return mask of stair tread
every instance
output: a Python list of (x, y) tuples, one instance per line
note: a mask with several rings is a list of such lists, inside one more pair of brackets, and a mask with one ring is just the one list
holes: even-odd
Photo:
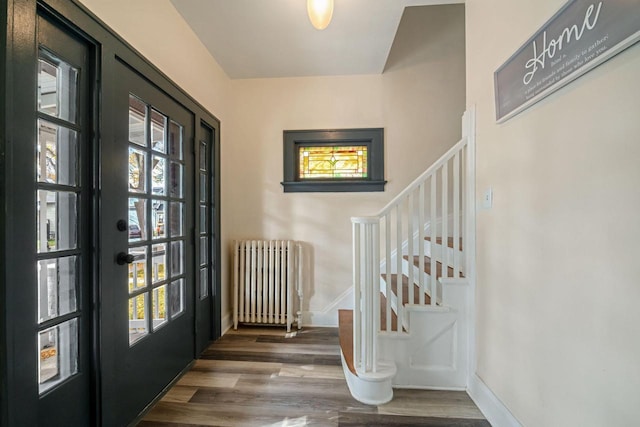
[[(406, 275), (402, 275), (402, 304), (405, 305), (409, 303), (409, 280)], [(391, 274), (391, 282), (390, 284), (391, 290), (396, 296), (398, 295), (397, 286), (398, 279), (397, 278), (398, 274)], [(414, 283), (414, 299), (413, 304), (420, 304), (420, 286)], [(429, 295), (424, 294), (424, 304), (430, 304), (430, 299)], [(381, 274), (382, 278), (386, 281), (386, 274)]]
[(339, 341), (346, 364), (350, 371), (355, 375), (357, 375), (354, 365), (353, 342), (354, 344), (353, 335), (353, 310), (342, 309), (338, 310), (339, 322)]
[[(427, 256), (424, 256), (424, 272), (431, 275), (431, 258)], [(436, 260), (436, 278), (442, 278), (442, 263)], [(414, 266), (419, 268), (420, 263), (419, 260), (419, 256), (415, 255), (413, 257), (413, 262)], [(448, 272), (447, 277), (454, 277), (454, 271), (452, 267), (448, 267)], [(403, 255), (404, 260), (409, 260), (408, 255)], [(460, 277), (464, 278), (463, 272), (460, 272)]]
[[(447, 241), (447, 245), (448, 247), (453, 249), (454, 245), (454, 238), (452, 237), (448, 237)], [(461, 252), (463, 249), (462, 238), (459, 238), (459, 246), (458, 248)], [(436, 244), (438, 244), (442, 245), (442, 237), (436, 237)], [(425, 237), (426, 242), (427, 241), (431, 241), (431, 237)]]
[[(386, 302), (387, 300), (383, 293), (380, 293), (380, 327), (381, 331), (386, 331), (387, 320), (386, 313), (387, 312), (386, 307)], [(397, 328), (398, 322), (398, 317), (395, 311), (391, 308), (391, 331), (397, 331), (398, 327)], [(404, 326), (403, 329), (404, 332)]]

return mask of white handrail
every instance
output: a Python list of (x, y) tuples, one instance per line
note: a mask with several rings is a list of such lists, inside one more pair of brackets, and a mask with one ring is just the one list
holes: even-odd
[(412, 182), (383, 208), (376, 214), (372, 216), (362, 217), (352, 217), (352, 221), (360, 222), (360, 218), (369, 218), (373, 217), (380, 218), (385, 215), (406, 196), (413, 191), (435, 171), (439, 169), (445, 163), (469, 141), (466, 136), (461, 139), (433, 164)]

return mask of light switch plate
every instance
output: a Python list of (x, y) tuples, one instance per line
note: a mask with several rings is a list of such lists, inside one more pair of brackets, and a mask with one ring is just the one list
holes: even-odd
[(483, 208), (488, 209), (492, 208), (493, 200), (493, 191), (491, 187), (487, 188), (489, 189), (486, 189), (483, 195), (483, 203), (482, 201)]

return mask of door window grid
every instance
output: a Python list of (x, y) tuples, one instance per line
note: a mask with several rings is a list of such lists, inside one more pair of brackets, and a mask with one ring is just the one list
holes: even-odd
[(129, 108), (129, 253), (134, 255), (134, 262), (129, 265), (129, 341), (131, 345), (184, 312), (185, 221), (183, 127), (134, 95), (130, 95)]
[(201, 300), (209, 297), (209, 288), (210, 260), (208, 248), (210, 247), (211, 240), (209, 235), (208, 218), (209, 207), (208, 204), (210, 197), (208, 191), (209, 187), (207, 184), (209, 179), (208, 160), (208, 151), (207, 141), (200, 141), (199, 150), (199, 183), (200, 219), (199, 224), (200, 256), (199, 265), (200, 270), (199, 279), (199, 297)]
[(38, 307), (37, 323), (38, 375), (39, 393), (43, 394), (79, 372), (79, 319), (81, 315), (78, 305), (80, 276), (81, 272), (79, 268), (82, 252), (78, 239), (78, 231), (83, 220), (80, 213), (82, 183), (80, 179), (80, 131), (78, 115), (79, 70), (41, 49), (38, 61), (38, 98), (36, 154), (36, 210), (37, 254), (36, 259)]

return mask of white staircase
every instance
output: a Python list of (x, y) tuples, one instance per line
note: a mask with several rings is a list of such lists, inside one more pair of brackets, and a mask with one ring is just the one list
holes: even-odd
[[(472, 322), (473, 283), (475, 259), (475, 114), (472, 108), (463, 115), (463, 138), (375, 216), (353, 218), (354, 303), (352, 340), (341, 339), (345, 374), (352, 396), (367, 404), (382, 404), (392, 399), (392, 387), (447, 389), (466, 389), (467, 384)], [(345, 330), (344, 319), (350, 317), (341, 315), (341, 336)]]

